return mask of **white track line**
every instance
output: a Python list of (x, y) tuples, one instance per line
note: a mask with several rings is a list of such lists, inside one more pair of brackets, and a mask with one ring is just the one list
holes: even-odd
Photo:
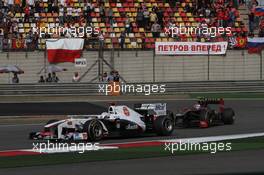
[[(204, 137), (188, 138), (176, 139), (156, 140), (143, 141), (127, 142), (117, 143), (101, 144), (101, 146), (98, 146), (98, 149), (93, 149), (89, 148), (87, 149), (84, 147), (79, 147), (78, 150), (73, 151), (71, 150), (42, 150), (42, 153), (58, 153), (75, 152), (90, 151), (94, 150), (113, 149), (118, 149), (117, 145), (133, 144), (149, 142), (158, 142), (165, 143), (163, 142), (173, 143), (177, 143), (182, 142), (182, 143), (186, 142), (193, 143), (215, 142), (219, 141), (232, 140), (249, 138), (258, 137), (264, 136), (264, 132), (260, 132), (262, 133), (256, 133), (240, 134), (228, 135), (216, 136)], [(18, 150), (8, 150), (0, 151), (0, 152), (19, 151), (39, 152), (39, 150), (29, 149), (22, 149)]]
[(247, 138), (258, 137), (264, 136), (264, 133), (254, 133), (250, 134), (242, 134), (228, 135), (218, 136), (202, 137), (192, 138), (176, 139), (161, 140), (159, 141), (166, 142), (180, 142), (178, 141), (184, 142), (197, 143), (208, 142), (212, 142), (228, 140), (241, 139)]

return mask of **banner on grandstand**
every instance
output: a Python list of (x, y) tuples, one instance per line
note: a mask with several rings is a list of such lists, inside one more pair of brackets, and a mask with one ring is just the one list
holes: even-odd
[(74, 63), (76, 58), (80, 58), (81, 56), (84, 43), (84, 39), (72, 39), (68, 38), (70, 39), (50, 39), (46, 41), (47, 53), (48, 57), (48, 61), (51, 63), (72, 62), (73, 63)]
[(25, 40), (23, 39), (12, 39), (12, 49), (24, 49), (25, 47)]
[(263, 6), (259, 6), (255, 8), (255, 15), (258, 16), (264, 16), (264, 7)]
[(196, 42), (156, 42), (155, 45), (155, 53), (158, 55), (209, 55), (207, 54), (214, 55), (222, 55), (226, 54), (228, 43), (229, 42), (216, 42), (212, 43)]
[(248, 49), (248, 53), (261, 53), (262, 49), (263, 51), (264, 45), (264, 38), (260, 38), (257, 37), (253, 38), (248, 38), (248, 42), (247, 45)]

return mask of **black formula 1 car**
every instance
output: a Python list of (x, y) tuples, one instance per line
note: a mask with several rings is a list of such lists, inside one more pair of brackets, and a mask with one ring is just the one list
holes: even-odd
[(233, 109), (231, 108), (225, 108), (223, 99), (214, 99), (200, 98), (194, 105), (188, 108), (186, 108), (182, 110), (177, 114), (176, 115), (176, 125), (179, 126), (186, 128), (187, 127), (198, 126), (202, 128), (207, 128), (214, 125), (221, 124), (233, 124), (235, 120), (235, 113)]
[[(168, 115), (166, 111), (166, 105), (160, 104), (142, 104), (135, 109), (132, 109), (124, 105), (117, 106), (115, 105), (110, 106), (107, 112), (105, 112), (100, 115), (86, 115), (70, 116), (69, 118), (62, 120), (52, 120), (47, 123), (42, 131), (38, 132), (31, 132), (29, 136), (31, 140), (32, 139), (39, 140), (43, 139), (50, 140), (71, 140), (75, 141), (78, 140), (99, 141), (105, 137), (114, 136), (133, 136), (148, 132), (156, 133), (156, 134), (164, 136), (170, 135), (174, 129), (174, 123), (172, 118), (172, 114)], [(154, 113), (150, 113), (151, 110)]]

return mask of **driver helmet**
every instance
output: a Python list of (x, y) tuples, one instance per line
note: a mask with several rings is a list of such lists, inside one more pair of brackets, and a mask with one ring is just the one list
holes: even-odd
[(197, 111), (198, 110), (201, 108), (201, 105), (199, 104), (195, 104), (194, 107)]

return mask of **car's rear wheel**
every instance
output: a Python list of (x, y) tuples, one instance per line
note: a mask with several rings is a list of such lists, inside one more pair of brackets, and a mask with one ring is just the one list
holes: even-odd
[(185, 128), (189, 128), (191, 126), (190, 121), (190, 120), (186, 118), (184, 119), (183, 119), (182, 123), (182, 127)]
[(156, 133), (161, 136), (166, 136), (171, 135), (174, 129), (175, 125), (174, 126), (174, 122), (170, 117), (164, 116), (160, 117), (159, 117), (155, 120), (154, 124)]
[(235, 117), (234, 117), (235, 115), (234, 110), (231, 108), (225, 108), (222, 114), (222, 120), (224, 124), (228, 124), (230, 125), (234, 123)]
[(90, 120), (86, 122), (85, 123), (83, 128), (84, 132), (87, 132), (88, 138), (88, 140), (93, 142), (94, 141), (98, 141), (102, 139), (103, 137), (103, 127), (101, 123), (97, 120)]

